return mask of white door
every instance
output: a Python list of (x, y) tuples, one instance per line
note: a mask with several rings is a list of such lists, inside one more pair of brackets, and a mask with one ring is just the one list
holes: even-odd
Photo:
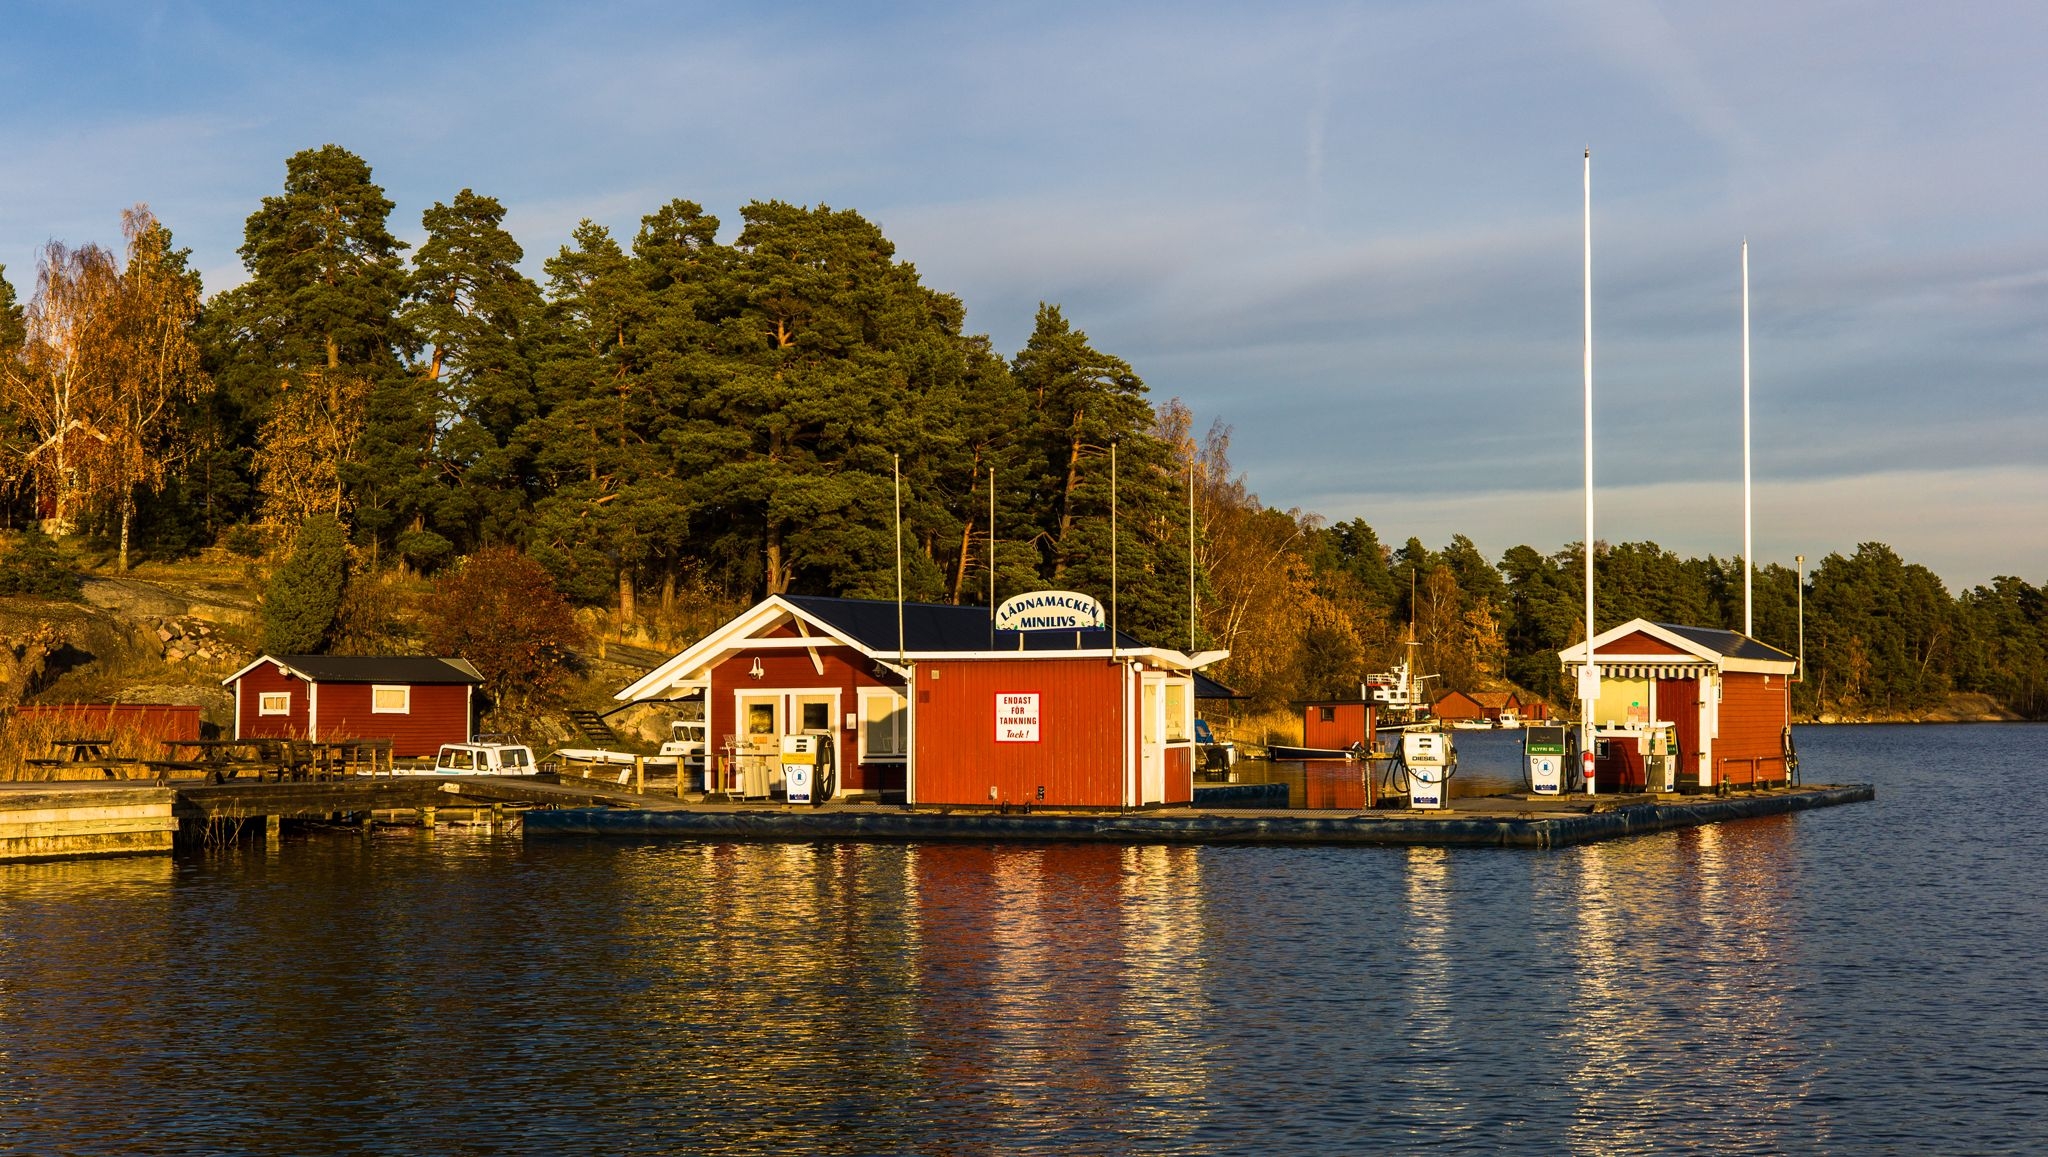
[(1141, 697), (1140, 774), (1140, 803), (1163, 802), (1165, 793), (1165, 713), (1164, 676), (1147, 673), (1143, 678)]

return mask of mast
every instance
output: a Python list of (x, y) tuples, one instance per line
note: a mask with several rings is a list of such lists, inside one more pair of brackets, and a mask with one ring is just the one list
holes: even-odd
[[(1583, 368), (1584, 390), (1585, 595), (1586, 657), (1579, 688), (1582, 705), (1582, 754), (1594, 751), (1593, 727), (1599, 684), (1599, 674), (1594, 651), (1595, 623), (1594, 601), (1595, 597), (1592, 392), (1593, 382), (1590, 214), (1590, 148), (1584, 154), (1583, 260)], [(1587, 767), (1585, 790), (1588, 795), (1595, 794), (1595, 780)]]

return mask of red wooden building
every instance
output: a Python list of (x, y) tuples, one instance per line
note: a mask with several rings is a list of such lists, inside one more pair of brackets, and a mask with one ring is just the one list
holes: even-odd
[[(1681, 791), (1782, 784), (1787, 781), (1791, 681), (1798, 665), (1793, 656), (1737, 632), (1657, 623), (1635, 618), (1594, 638), (1594, 654), (1602, 678), (1593, 720), (1600, 745), (1595, 780), (1600, 791), (1640, 789), (1646, 782), (1646, 757), (1655, 754), (1657, 732), (1664, 732)], [(1560, 652), (1567, 685), (1575, 685), (1587, 655), (1583, 642)]]
[(783, 735), (821, 731), (833, 737), (838, 795), (900, 792), (912, 804), (1123, 807), (1192, 801), (1195, 697), (1222, 690), (1197, 674), (1197, 668), (1225, 657), (1221, 651), (1191, 656), (1099, 630), (997, 634), (987, 608), (932, 604), (902, 605), (884, 601), (786, 595), (767, 598), (617, 694), (623, 702), (701, 699), (713, 756), (715, 789), (765, 795), (778, 790), (777, 757)]
[(463, 659), (410, 656), (354, 656), (264, 655), (222, 681), (235, 693), (235, 738), (391, 739), (396, 758), (434, 755), (442, 744), (469, 741), (474, 730), (476, 690), (483, 680), (475, 668)]

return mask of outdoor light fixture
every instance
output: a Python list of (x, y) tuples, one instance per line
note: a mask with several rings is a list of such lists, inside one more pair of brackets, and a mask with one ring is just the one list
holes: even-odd
[(754, 679), (759, 680), (765, 678), (765, 671), (759, 657), (755, 657), (748, 673)]

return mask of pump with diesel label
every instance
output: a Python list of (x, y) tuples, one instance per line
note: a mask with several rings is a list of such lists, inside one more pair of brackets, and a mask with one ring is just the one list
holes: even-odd
[(1554, 796), (1562, 794), (1566, 789), (1567, 763), (1567, 727), (1556, 724), (1530, 724), (1523, 729), (1526, 783), (1533, 794)]
[(1410, 809), (1438, 810), (1447, 807), (1448, 781), (1456, 772), (1456, 752), (1447, 734), (1430, 730), (1412, 729), (1403, 731), (1397, 757), (1406, 783)]

